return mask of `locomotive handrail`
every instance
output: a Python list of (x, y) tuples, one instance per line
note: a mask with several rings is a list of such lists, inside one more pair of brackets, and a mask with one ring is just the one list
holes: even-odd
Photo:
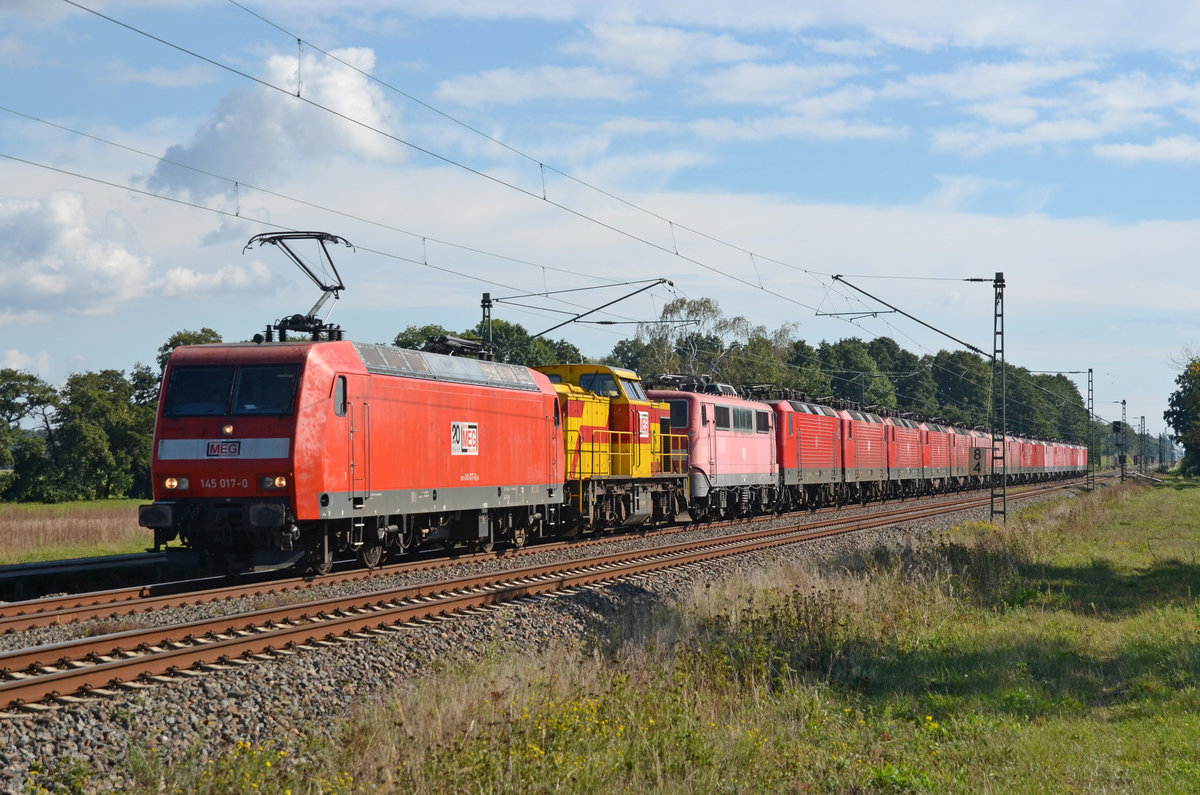
[(663, 469), (664, 474), (675, 474), (682, 475), (687, 474), (690, 456), (689, 447), (689, 437), (685, 434), (659, 434), (659, 451), (651, 451), (666, 463)]

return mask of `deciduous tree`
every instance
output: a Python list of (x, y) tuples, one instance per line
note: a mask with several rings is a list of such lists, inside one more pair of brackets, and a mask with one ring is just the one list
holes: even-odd
[(1194, 473), (1200, 472), (1200, 357), (1191, 356), (1176, 379), (1176, 389), (1169, 398), (1168, 404), (1169, 408), (1164, 413), (1164, 419), (1174, 431), (1173, 439), (1184, 447), (1185, 454), (1181, 466), (1185, 472)]
[(203, 327), (198, 331), (185, 329), (172, 334), (163, 345), (159, 347), (156, 359), (160, 375), (164, 372), (170, 355), (174, 348), (184, 345), (215, 343), (221, 343), (222, 339), (219, 333), (209, 327)]

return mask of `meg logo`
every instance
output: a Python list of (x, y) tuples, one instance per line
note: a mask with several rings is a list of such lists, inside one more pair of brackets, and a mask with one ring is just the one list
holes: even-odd
[(218, 440), (207, 442), (206, 457), (239, 457), (241, 450), (241, 440)]
[(478, 423), (452, 422), (451, 433), (451, 455), (478, 455), (479, 445)]

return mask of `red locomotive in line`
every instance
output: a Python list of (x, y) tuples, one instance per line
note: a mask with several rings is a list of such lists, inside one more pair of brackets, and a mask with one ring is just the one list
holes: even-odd
[[(354, 553), (370, 567), (384, 556), (435, 546), (487, 549), (500, 542), (521, 548), (529, 538), (564, 537), (682, 521), (700, 521), (983, 486), (991, 468), (992, 438), (974, 431), (800, 399), (760, 401), (738, 397), (733, 390), (663, 378), (684, 389), (646, 391), (636, 372), (586, 363), (536, 368), (343, 340), (341, 330), (316, 319), (316, 311), (343, 287), (325, 246), (346, 241), (319, 231), (258, 235), (249, 242), (278, 245), (324, 292), (310, 312), (281, 320), (253, 343), (182, 346), (171, 353), (161, 387), (152, 458), (155, 503), (139, 507), (139, 524), (153, 529), (156, 550), (179, 538), (168, 552), (199, 568), (240, 571), (297, 566), (327, 572), (337, 554)], [(1007, 438), (1007, 476), (1014, 482), (1083, 475), (1087, 468), (1087, 450), (1077, 445)], [(296, 240), (315, 240), (334, 279), (325, 281), (290, 247)], [(288, 331), (307, 338), (289, 342)]]
[[(238, 570), (299, 565), (326, 571), (337, 553), (357, 553), (366, 565), (377, 565), (385, 551), (397, 554), (434, 545), (488, 548), (498, 541), (520, 547), (529, 539), (688, 520), (698, 521), (983, 486), (990, 466), (991, 438), (978, 432), (804, 400), (757, 401), (726, 394), (644, 389), (636, 373), (600, 365), (563, 365), (539, 369), (385, 346), (336, 340), (194, 345), (177, 348), (171, 355), (162, 386), (153, 452), (154, 503), (140, 508), (140, 523), (154, 529), (156, 549), (178, 537), (199, 566)], [(1018, 482), (1085, 474), (1087, 449), (1061, 443), (1008, 438), (1008, 478)]]

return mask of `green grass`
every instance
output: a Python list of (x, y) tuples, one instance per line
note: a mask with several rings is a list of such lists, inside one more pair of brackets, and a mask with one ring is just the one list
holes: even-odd
[(587, 644), (535, 653), (506, 653), (502, 642), (482, 661), (434, 669), (409, 692), (382, 694), (376, 704), (363, 704), (338, 735), (326, 742), (310, 738), (304, 764), (263, 774), (271, 752), (240, 746), (218, 760), (157, 766), (145, 789), (203, 789), (206, 781), (254, 781), (262, 791), (604, 792), (1190, 792), (1200, 788), (1200, 604), (1197, 600), (1200, 491), (1193, 482), (1174, 481), (1166, 487), (1117, 487), (1014, 515), (1008, 527), (974, 524), (956, 528), (925, 548), (888, 547), (806, 564), (780, 564), (730, 582), (704, 583), (686, 600), (643, 614), (598, 621)]

